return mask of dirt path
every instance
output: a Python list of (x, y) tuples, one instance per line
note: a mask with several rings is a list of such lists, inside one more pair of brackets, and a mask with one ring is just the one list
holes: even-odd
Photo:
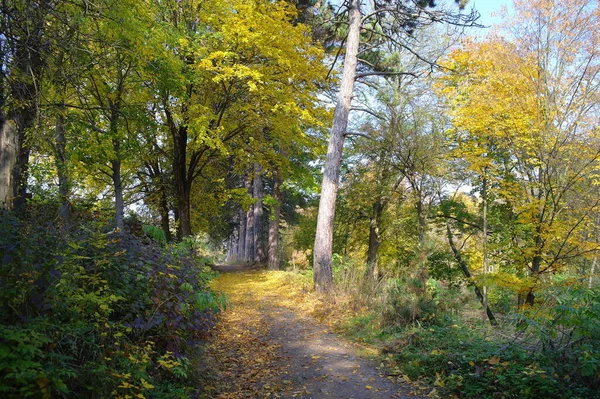
[(394, 383), (370, 360), (360, 356), (358, 347), (338, 337), (305, 313), (312, 299), (289, 281), (290, 277), (281, 273), (261, 271), (222, 274), (215, 284), (215, 288), (226, 292), (231, 297), (231, 307), (222, 314), (214, 336), (207, 348), (208, 363), (202, 377), (206, 398), (355, 398), (414, 398), (410, 386), (400, 386)]

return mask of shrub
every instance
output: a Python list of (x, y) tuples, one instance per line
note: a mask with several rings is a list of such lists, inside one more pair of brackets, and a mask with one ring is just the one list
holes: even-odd
[(98, 218), (91, 214), (85, 214), (69, 229), (60, 230), (45, 215), (57, 214), (33, 207), (28, 214), (35, 219), (24, 218), (20, 220), (9, 214), (3, 214), (0, 223), (0, 381), (0, 396), (5, 397), (145, 397), (184, 397), (189, 388), (186, 381), (189, 356), (194, 356), (199, 342), (209, 334), (215, 314), (225, 303), (225, 299), (208, 288), (208, 281), (212, 274), (190, 252), (180, 248), (162, 247), (139, 232), (113, 232)]

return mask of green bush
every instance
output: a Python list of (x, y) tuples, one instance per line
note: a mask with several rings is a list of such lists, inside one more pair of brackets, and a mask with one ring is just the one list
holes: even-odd
[(436, 386), (436, 390), (444, 397), (469, 398), (557, 398), (600, 398), (600, 296), (597, 290), (592, 290), (579, 286), (566, 284), (545, 293), (545, 307), (540, 307), (512, 316), (514, 323), (505, 324), (499, 332), (486, 325), (456, 324), (447, 317), (438, 317), (435, 323), (417, 324), (404, 328), (387, 348), (398, 368), (411, 379), (422, 379)]
[(40, 204), (30, 209), (27, 217), (20, 220), (5, 212), (0, 221), (0, 375), (0, 396), (10, 398), (33, 397), (85, 397), (94, 398), (117, 397), (186, 397), (194, 383), (187, 381), (188, 358), (197, 354), (196, 347), (208, 334), (216, 313), (225, 303), (225, 299), (208, 288), (208, 281), (214, 274), (206, 270), (190, 249), (161, 246), (140, 231), (111, 231), (96, 214), (81, 212), (72, 226), (61, 230), (44, 215), (55, 215), (52, 204)]

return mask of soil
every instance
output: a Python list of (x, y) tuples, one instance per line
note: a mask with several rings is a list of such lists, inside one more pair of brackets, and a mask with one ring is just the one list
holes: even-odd
[(229, 267), (223, 270), (239, 272), (222, 274), (217, 281), (216, 288), (225, 291), (231, 299), (231, 306), (221, 314), (215, 333), (206, 348), (205, 359), (200, 379), (205, 398), (340, 398), (349, 399), (374, 398), (418, 398), (410, 384), (396, 384), (397, 377), (388, 375), (376, 362), (369, 351), (333, 333), (330, 328), (304, 313), (301, 296), (288, 296), (287, 301), (281, 299), (286, 293), (286, 285), (278, 283), (268, 271), (248, 271), (242, 266)]

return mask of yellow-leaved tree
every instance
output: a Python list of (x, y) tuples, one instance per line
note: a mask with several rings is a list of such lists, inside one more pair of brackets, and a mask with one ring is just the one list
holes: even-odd
[(326, 71), (322, 63), (323, 50), (313, 43), (308, 28), (301, 24), (295, 24), (296, 10), (284, 2), (237, 0), (225, 2), (214, 0), (204, 1), (187, 0), (183, 1), (167, 1), (172, 7), (161, 6), (159, 19), (169, 21), (169, 30), (164, 33), (164, 54), (155, 56), (156, 71), (153, 84), (156, 90), (157, 116), (164, 126), (167, 138), (162, 145), (170, 154), (174, 179), (174, 190), (180, 238), (192, 234), (192, 208), (192, 194), (198, 191), (192, 186), (201, 177), (208, 177), (203, 186), (217, 184), (209, 178), (215, 174), (208, 170), (224, 159), (229, 159), (228, 163), (253, 165), (262, 162), (260, 154), (274, 142), (310, 142), (299, 127), (306, 126), (318, 126), (322, 115), (316, 98), (317, 84), (324, 79)]
[[(598, 190), (595, 182), (600, 154), (599, 117), (598, 111), (600, 58), (595, 50), (597, 46), (599, 26), (597, 5), (592, 1), (557, 2), (545, 0), (531, 2), (515, 1), (516, 15), (509, 20), (510, 35), (506, 37), (492, 36), (481, 42), (468, 42), (448, 58), (446, 66), (451, 70), (443, 77), (440, 91), (448, 100), (454, 125), (450, 132), (456, 141), (453, 156), (464, 159), (474, 178), (474, 184), (479, 186), (483, 203), (484, 269), (488, 267), (486, 238), (497, 234), (496, 263), (514, 266), (521, 279), (518, 289), (527, 305), (535, 304), (535, 292), (551, 273), (559, 273), (577, 259), (595, 254), (598, 249), (595, 221), (599, 204)], [(508, 225), (494, 227), (493, 234), (486, 230), (486, 205), (489, 200), (504, 204)]]

